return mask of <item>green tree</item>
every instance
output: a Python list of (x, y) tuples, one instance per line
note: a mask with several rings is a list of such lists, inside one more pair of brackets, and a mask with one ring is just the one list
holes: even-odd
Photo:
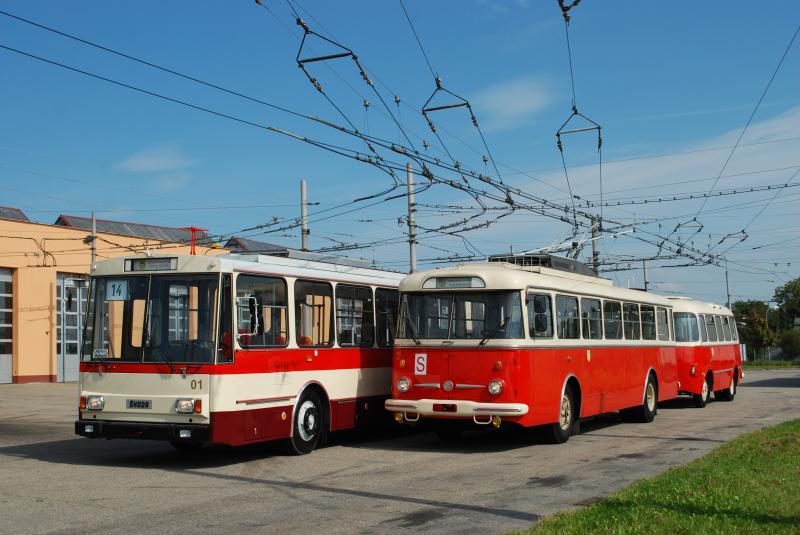
[(780, 339), (780, 346), (783, 351), (784, 358), (788, 359), (792, 359), (800, 357), (800, 330), (793, 329), (782, 332)]
[(749, 349), (752, 353), (770, 346), (776, 342), (776, 335), (772, 328), (767, 324), (767, 319), (768, 307), (764, 302), (755, 300), (749, 300), (747, 301), (737, 301), (733, 303), (731, 308), (737, 320), (738, 330), (741, 342), (746, 344)]
[(798, 277), (775, 289), (773, 300), (777, 303), (779, 313), (780, 329), (793, 329), (794, 319), (800, 317), (800, 277)]

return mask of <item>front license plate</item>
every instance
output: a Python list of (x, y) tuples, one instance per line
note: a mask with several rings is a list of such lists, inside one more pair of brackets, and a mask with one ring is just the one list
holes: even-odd
[(151, 400), (145, 400), (127, 399), (127, 409), (151, 409)]

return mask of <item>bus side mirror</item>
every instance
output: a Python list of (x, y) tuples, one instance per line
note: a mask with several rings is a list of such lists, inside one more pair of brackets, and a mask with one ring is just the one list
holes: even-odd
[(248, 297), (237, 297), (236, 300), (238, 316), (241, 319), (243, 310), (247, 310), (250, 317), (249, 332), (239, 332), (237, 336), (254, 336), (258, 335), (261, 328), (258, 312), (258, 304), (256, 296), (250, 296)]

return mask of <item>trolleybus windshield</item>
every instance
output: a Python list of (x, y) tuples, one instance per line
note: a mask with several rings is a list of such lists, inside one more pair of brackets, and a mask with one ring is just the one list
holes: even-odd
[(175, 363), (213, 363), (217, 336), (215, 325), (219, 279), (217, 275), (142, 275), (128, 276), (99, 277), (92, 280), (91, 297), (82, 354), (83, 360), (98, 360), (108, 362), (163, 362), (171, 365)]
[(478, 292), (441, 292), (421, 294), (403, 294), (401, 303), (400, 338), (437, 339), (466, 339), (482, 341), (493, 339), (514, 339), (523, 338), (522, 313), (520, 293), (516, 291), (488, 291)]

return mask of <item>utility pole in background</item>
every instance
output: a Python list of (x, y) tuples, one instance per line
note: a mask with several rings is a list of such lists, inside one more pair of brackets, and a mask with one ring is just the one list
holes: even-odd
[(307, 208), (308, 204), (307, 199), (307, 184), (305, 179), (302, 179), (300, 183), (301, 203), (301, 247), (302, 251), (308, 251), (308, 237), (310, 233), (308, 227)]
[(644, 290), (647, 291), (648, 289), (647, 273), (646, 266), (646, 260), (642, 259), (643, 268), (643, 272)]
[(415, 215), (416, 209), (414, 200), (413, 179), (413, 168), (410, 162), (406, 165), (407, 175), (408, 209), (408, 219), (407, 219), (409, 239), (409, 251), (410, 257), (409, 272), (413, 274), (416, 270), (416, 234)]
[(727, 260), (726, 263), (726, 268), (725, 275), (726, 285), (727, 303), (727, 307), (730, 311), (731, 305), (729, 282), (729, 273), (727, 267)]
[(592, 216), (592, 262), (595, 273), (598, 273), (599, 267), (599, 253), (598, 242), (600, 235), (600, 227), (599, 220), (597, 216)]

